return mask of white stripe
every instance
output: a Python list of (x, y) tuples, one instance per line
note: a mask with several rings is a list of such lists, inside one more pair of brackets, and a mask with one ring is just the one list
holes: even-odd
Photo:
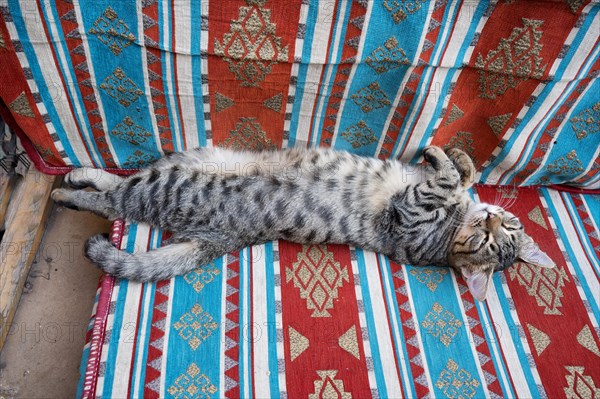
[(471, 330), (474, 326), (471, 326), (469, 322), (469, 317), (466, 316), (466, 311), (463, 304), (463, 299), (462, 299), (456, 278), (456, 274), (454, 270), (450, 269), (451, 278), (457, 302), (460, 308), (460, 315), (463, 319), (464, 324), (463, 327), (468, 338), (469, 347), (471, 348), (471, 352), (474, 360), (485, 397), (489, 399), (490, 394), (487, 382), (480, 363), (478, 353), (475, 346), (475, 339), (473, 338), (473, 334)]
[(19, 4), (21, 9), (24, 23), (31, 43), (40, 67), (43, 78), (47, 85), (59, 118), (70, 143), (82, 166), (93, 166), (93, 162), (88, 156), (87, 151), (79, 135), (79, 129), (69, 105), (68, 96), (64, 89), (61, 79), (61, 74), (57, 69), (53, 55), (44, 30), (44, 24), (39, 21), (41, 14), (36, 2), (32, 2), (27, 0), (22, 0)]
[(243, 329), (241, 353), (243, 366), (243, 380), (242, 380), (244, 396), (242, 397), (249, 398), (250, 396), (250, 387), (251, 383), (249, 367), (251, 366), (250, 361), (250, 353), (249, 349), (250, 343), (250, 336), (249, 332), (252, 327), (250, 324), (251, 309), (250, 311), (249, 307), (248, 299), (250, 275), (250, 266), (253, 261), (250, 257), (250, 249), (246, 247), (243, 251), (244, 256), (243, 257), (244, 262), (240, 262), (240, 268), (242, 271), (240, 280), (240, 296), (242, 297), (243, 311), (241, 312), (242, 323), (240, 327)]
[[(319, 90), (322, 71), (327, 58), (327, 49), (330, 38), (331, 26), (334, 20), (331, 14), (335, 7), (335, 0), (324, 0), (319, 3), (317, 11), (317, 16), (314, 27), (313, 40), (310, 60), (307, 69), (301, 106), (298, 115), (297, 129), (295, 133), (295, 139), (296, 145), (306, 146), (308, 142), (315, 103), (316, 95)], [(323, 90), (327, 87), (323, 85)]]
[(195, 101), (192, 82), (193, 78), (191, 48), (191, 9), (190, 2), (173, 2), (173, 12), (175, 16), (175, 21), (174, 26), (176, 42), (176, 50), (174, 56), (177, 63), (177, 76), (178, 90), (177, 95), (181, 104), (180, 111), (183, 127), (185, 131), (185, 149), (191, 149), (199, 146), (197, 121), (196, 122)]
[[(529, 389), (527, 381), (522, 368), (528, 364), (521, 364), (520, 359), (517, 354), (517, 350), (512, 338), (518, 334), (514, 331), (515, 325), (509, 325), (504, 316), (501, 304), (494, 284), (492, 284), (486, 297), (486, 301), (492, 317), (494, 326), (498, 332), (497, 337), (501, 348), (505, 356), (506, 366), (507, 370), (510, 370), (510, 376), (513, 382), (514, 389), (517, 397), (524, 398), (533, 398), (532, 393)], [(500, 284), (507, 298), (511, 298), (507, 284)], [(514, 319), (519, 325), (518, 316), (514, 310), (509, 311)], [(524, 345), (526, 349), (528, 344), (525, 339)], [(521, 337), (522, 342), (524, 341)]]
[[(340, 125), (346, 100), (349, 96), (349, 92), (351, 88), (354, 76), (360, 60), (361, 60), (368, 29), (362, 29), (360, 40), (356, 55), (356, 62), (352, 65), (350, 73), (344, 90), (344, 94), (339, 104), (340, 106), (337, 115), (331, 147), (334, 147), (337, 139)], [(367, 27), (369, 26), (372, 9), (374, 2), (368, 2), (365, 18), (363, 26)], [(421, 41), (425, 40), (422, 37)], [(341, 42), (343, 43), (343, 38)], [(429, 21), (429, 14), (428, 19)]]
[[(592, 294), (592, 298), (588, 298), (585, 293), (581, 284), (575, 284), (580, 298), (594, 301), (598, 304), (600, 300), (593, 295), (600, 293), (600, 283), (590, 263), (584, 254), (584, 249), (580, 244), (577, 234), (573, 227), (569, 213), (564, 204), (559, 192), (552, 190), (548, 190), (548, 194), (552, 201), (553, 206), (559, 218), (561, 226), (569, 239), (568, 241), (584, 279)], [(552, 228), (558, 232), (557, 226), (552, 214), (549, 211), (548, 205), (544, 196), (539, 196), (545, 210)], [(599, 326), (596, 318), (593, 312), (588, 308), (586, 310), (592, 324), (597, 330)], [(570, 274), (573, 276), (578, 276), (567, 254), (565, 261)], [(566, 254), (566, 250), (561, 237), (558, 234), (556, 241), (562, 252)]]
[[(160, 134), (157, 123), (151, 91), (148, 70), (146, 45), (141, 45), (141, 59), (142, 63), (141, 68), (144, 78), (144, 92), (148, 94), (147, 98), (148, 110), (152, 127), (152, 134), (153, 132), (157, 150), (163, 157), (164, 155), (161, 143)], [(143, 19), (142, 2), (136, 2), (136, 9), (138, 17), (138, 43), (143, 44), (145, 43), (145, 39), (143, 23)], [(101, 107), (101, 103), (99, 100), (99, 96), (97, 96), (99, 107)], [(105, 119), (103, 115), (103, 124)]]
[[(291, 77), (297, 77), (299, 73), (299, 63), (295, 62), (296, 59), (302, 59), (304, 39), (295, 38), (295, 48), (294, 59), (292, 60)], [(306, 24), (309, 9), (309, 5), (303, 3), (301, 6), (299, 16), (299, 25)], [(287, 148), (288, 146), (289, 135), (290, 131), (291, 119), (285, 118), (284, 121), (284, 131), (287, 135), (288, 138), (284, 138), (282, 141), (282, 148)], [(292, 115), (295, 100), (294, 102), (287, 101), (285, 109), (285, 115)], [(296, 94), (296, 84), (290, 84), (288, 91), (288, 99)]]
[[(201, 30), (200, 35), (200, 54), (208, 54), (208, 48), (209, 30)], [(201, 76), (208, 76), (208, 59), (201, 57), (200, 63), (201, 67)], [(209, 2), (203, 2), (200, 8), (202, 17), (208, 20), (209, 6)], [(206, 83), (202, 83), (202, 91), (203, 99), (210, 96), (208, 81), (207, 78)], [(205, 132), (212, 131), (212, 126), (210, 118), (205, 117), (204, 124)], [(205, 104), (203, 100), (203, 106), (204, 115), (210, 115), (210, 101)], [(212, 147), (213, 145), (212, 135), (206, 138), (206, 147)]]
[[(364, 312), (359, 310), (359, 323), (361, 328), (360, 332), (356, 332), (361, 334), (361, 340), (362, 338), (362, 329), (368, 330), (368, 325), (366, 320), (366, 316)], [(369, 386), (371, 390), (377, 389), (377, 385), (375, 373), (373, 369), (368, 371)], [(355, 293), (357, 302), (363, 302), (364, 305), (362, 290), (363, 290), (362, 284), (357, 284), (355, 279)], [(363, 340), (363, 348), (366, 359), (372, 358), (372, 354), (369, 340)], [(351, 260), (352, 272), (355, 277), (360, 275), (358, 267), (358, 263), (355, 256), (351, 256)], [(351, 252), (355, 252), (355, 248), (351, 248)]]
[[(53, 22), (52, 8), (51, 8), (49, 0), (44, 0), (44, 9), (48, 11), (47, 14), (51, 22), (48, 26), (53, 41), (57, 43), (56, 50), (56, 54), (59, 59), (60, 64), (64, 67), (65, 71), (64, 79), (66, 88), (68, 89), (72, 99), (72, 105), (81, 123), (81, 127), (83, 134), (90, 145), (90, 152), (97, 166), (102, 166), (102, 161), (93, 144), (95, 140), (86, 122), (87, 118), (85, 114), (85, 110), (81, 108), (81, 100), (78, 89), (76, 91), (77, 82), (73, 82), (73, 77), (69, 70), (69, 66), (71, 59), (67, 60), (64, 52), (66, 44), (59, 39), (59, 34), (57, 30), (57, 24)], [(67, 47), (67, 52), (69, 51)]]
[(150, 320), (152, 313), (150, 310), (150, 299), (152, 295), (152, 291), (156, 288), (156, 284), (148, 284), (146, 291), (143, 298), (143, 305), (141, 311), (141, 323), (138, 345), (139, 350), (136, 351), (137, 360), (135, 368), (136, 372), (134, 376), (133, 387), (133, 396), (135, 397), (140, 390), (140, 385), (144, 383), (141, 381), (142, 372), (145, 371), (146, 364), (143, 363), (144, 358), (144, 354), (149, 348), (145, 346), (146, 342), (148, 324)]
[[(285, 368), (281, 370), (279, 370), (278, 376), (280, 392), (274, 394), (278, 395), (282, 392), (287, 392)], [(285, 353), (283, 342), (277, 342), (276, 347), (278, 363), (280, 360), (284, 365)], [(281, 274), (280, 261), (278, 257), (273, 263), (274, 273), (275, 280), (283, 281)], [(274, 294), (275, 301), (281, 303), (282, 297), (281, 283), (274, 286)], [(275, 317), (276, 328), (283, 328), (282, 311), (278, 313), (276, 310)], [(274, 253), (279, 253), (279, 241), (273, 241), (273, 249)]]
[[(382, 277), (385, 282), (384, 288), (386, 300), (393, 315), (390, 315), (389, 322), (393, 332), (393, 336), (399, 356), (398, 362), (401, 366), (402, 378), (405, 383), (410, 383), (411, 379), (409, 378), (407, 364), (410, 360), (405, 356), (404, 349), (397, 346), (403, 346), (403, 342), (400, 335), (400, 330), (402, 327), (400, 321), (400, 316), (398, 308), (395, 305), (394, 296), (395, 294), (394, 289), (393, 278), (391, 274), (391, 268), (388, 269), (390, 263), (386, 257), (385, 259), (382, 255), (378, 255), (379, 263), (381, 265)], [(412, 390), (410, 387), (406, 387), (407, 398), (412, 398)]]
[(398, 376), (399, 374), (395, 360), (395, 351), (389, 329), (389, 321), (385, 301), (383, 297), (382, 284), (378, 270), (377, 257), (375, 253), (368, 251), (363, 251), (364, 258), (367, 272), (366, 278), (371, 301), (371, 312), (373, 316), (375, 327), (376, 338), (379, 348), (380, 360), (388, 397), (393, 398), (402, 398), (403, 394)]
[[(120, 338), (116, 347), (117, 351), (116, 357), (114, 365), (106, 365), (117, 372), (112, 382), (112, 393), (113, 397), (126, 397), (129, 389), (129, 377), (132, 366), (132, 355), (134, 347), (139, 305), (142, 288), (142, 284), (137, 282), (130, 281), (127, 285), (127, 290), (123, 307), (124, 310), (121, 317), (121, 325)], [(138, 225), (135, 241), (134, 253), (146, 251), (150, 229), (149, 225)]]
[[(252, 285), (254, 288), (252, 291), (252, 308), (254, 324), (249, 328), (255, 333), (251, 340), (254, 357), (254, 363), (252, 372), (253, 376), (253, 384), (256, 398), (268, 398), (273, 397), (278, 394), (270, 391), (269, 355), (270, 351), (267, 329), (272, 327), (264, 324), (267, 320), (267, 305), (266, 290), (259, 287), (267, 287), (265, 248), (263, 244), (259, 246), (252, 246)], [(261, 321), (260, 324), (255, 321)]]
[(163, 23), (161, 27), (163, 35), (163, 43), (162, 48), (166, 50), (164, 56), (164, 74), (167, 80), (163, 80), (163, 85), (165, 98), (169, 103), (169, 113), (172, 123), (171, 128), (172, 136), (174, 139), (174, 147), (176, 151), (181, 151), (182, 147), (182, 132), (179, 120), (179, 116), (177, 111), (175, 86), (173, 68), (173, 61), (171, 57), (173, 54), (173, 50), (171, 46), (171, 39), (172, 35), (171, 30), (171, 14), (169, 8), (170, 1), (162, 1), (163, 11)]

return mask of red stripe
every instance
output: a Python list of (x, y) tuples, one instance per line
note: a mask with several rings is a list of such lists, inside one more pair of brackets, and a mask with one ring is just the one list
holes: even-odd
[[(213, 144), (253, 149), (275, 147), (282, 147), (285, 113), (297, 34), (300, 9), (302, 0), (279, 1), (253, 2), (210, 0), (209, 5), (211, 16), (210, 34), (212, 38), (208, 44), (208, 70)], [(255, 50), (245, 50), (244, 54), (238, 54), (233, 45), (240, 35), (244, 36), (257, 46)], [(255, 34), (246, 31), (244, 22), (250, 15), (259, 19), (264, 28)], [(234, 103), (225, 109), (217, 108), (216, 92), (230, 99)], [(281, 96), (281, 105), (279, 109), (266, 107), (263, 102), (275, 96)], [(232, 140), (232, 135), (242, 136), (243, 130), (252, 129), (251, 140)], [(259, 52), (267, 44), (273, 51), (267, 54)], [(271, 35), (267, 29), (267, 24), (274, 24), (274, 31)], [(287, 47), (287, 56), (284, 62), (284, 52)], [(237, 26), (243, 32), (234, 32)], [(250, 57), (246, 51), (253, 51)], [(237, 76), (233, 70), (239, 69)], [(222, 47), (223, 54), (217, 49)], [(250, 118), (251, 122), (241, 118)], [(242, 21), (238, 25), (235, 21)]]
[[(567, 4), (555, 2), (553, 7), (540, 8), (529, 2), (520, 2), (508, 3), (499, 2), (484, 27), (469, 63), (470, 68), (465, 68), (460, 75), (450, 100), (446, 120), (452, 105), (456, 105), (463, 111), (465, 116), (451, 123), (440, 127), (432, 140), (432, 144), (442, 146), (451, 143), (456, 147), (456, 132), (462, 131), (470, 134), (471, 143), (464, 139), (461, 145), (467, 148), (479, 167), (487, 160), (517, 116), (523, 105), (543, 80), (548, 78), (550, 70), (565, 41), (579, 17), (571, 12)], [(517, 61), (531, 64), (532, 76), (539, 72), (539, 80), (529, 77), (523, 80), (516, 75), (521, 64), (515, 66), (513, 71), (505, 69), (493, 73), (488, 70), (493, 67), (485, 64), (495, 51), (503, 55), (501, 46), (514, 34), (518, 34), (516, 38), (510, 39), (516, 42), (519, 37), (524, 37), (529, 41), (531, 48), (529, 58)], [(511, 113), (510, 118), (505, 124), (501, 133), (496, 135), (486, 121), (492, 117)], [(508, 89), (493, 89), (492, 80), (504, 82), (498, 86)], [(509, 75), (516, 79), (514, 89), (507, 81)], [(541, 61), (537, 67), (532, 57), (535, 52)], [(528, 21), (540, 21), (541, 26), (534, 26), (539, 22), (533, 22), (531, 27)], [(550, 22), (561, 20), (559, 25)], [(524, 29), (523, 33), (518, 33), (517, 29)], [(485, 66), (479, 65), (481, 61)]]
[[(318, 372), (331, 369), (336, 371), (334, 379), (343, 382), (344, 391), (351, 393), (353, 397), (371, 397), (366, 360), (363, 345), (357, 300), (349, 247), (340, 245), (314, 246), (304, 246), (280, 240), (279, 248), (280, 256), (282, 317), (283, 327), (287, 392), (288, 398), (300, 398), (315, 393), (315, 382), (323, 380)], [(339, 338), (354, 327), (356, 334), (356, 342), (358, 359), (339, 345)], [(320, 270), (322, 274), (327, 270), (335, 276), (333, 283), (324, 283), (327, 287), (318, 285), (315, 276)], [(306, 345), (291, 347), (291, 327), (304, 337)], [(321, 297), (321, 290), (327, 293), (325, 302), (320, 303), (312, 300), (311, 295), (316, 293), (313, 298)], [(313, 248), (315, 252), (315, 260), (306, 259)], [(308, 282), (302, 280), (301, 274), (306, 281), (304, 270), (310, 270)], [(297, 356), (292, 361), (292, 352)]]

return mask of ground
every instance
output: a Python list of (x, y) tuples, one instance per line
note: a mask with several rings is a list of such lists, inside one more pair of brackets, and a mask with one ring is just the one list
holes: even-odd
[(83, 255), (84, 241), (93, 234), (108, 232), (111, 223), (87, 212), (78, 212), (55, 206), (49, 219), (41, 245), (31, 270), (5, 345), (0, 354), (0, 398), (71, 398), (75, 396), (79, 375), (79, 367), (88, 323), (97, 289), (100, 273)]

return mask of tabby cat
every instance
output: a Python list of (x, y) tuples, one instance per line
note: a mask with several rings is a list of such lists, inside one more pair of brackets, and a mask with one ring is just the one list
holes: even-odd
[[(485, 299), (493, 272), (506, 268), (518, 259), (543, 267), (553, 267), (555, 263), (528, 237), (517, 217), (497, 206), (473, 202), (467, 191), (474, 178), (474, 167), (470, 158), (459, 149), (442, 150), (431, 145), (422, 152), (427, 164), (411, 166), (392, 160), (380, 160), (327, 149), (256, 152), (238, 152), (215, 148), (203, 148), (170, 155), (129, 178), (121, 178), (100, 170), (84, 168), (71, 171), (64, 180), (77, 190), (57, 189), (51, 194), (56, 203), (72, 208), (91, 211), (108, 218), (122, 218), (153, 225), (172, 232), (173, 236), (165, 246), (151, 251), (132, 254), (118, 250), (102, 235), (91, 237), (86, 244), (86, 256), (104, 271), (117, 277), (139, 281), (159, 280), (186, 273), (223, 255), (249, 245), (280, 239), (301, 243), (343, 243), (384, 254), (395, 262), (416, 265), (450, 266), (463, 275), (474, 298)], [(83, 187), (90, 187), (98, 191), (86, 191)]]

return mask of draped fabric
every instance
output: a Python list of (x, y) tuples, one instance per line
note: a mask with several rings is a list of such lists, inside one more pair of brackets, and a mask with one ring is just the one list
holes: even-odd
[(422, 148), (429, 144), (462, 148), (473, 157), (480, 171), (479, 182), (491, 184), (542, 185), (570, 182), (592, 188), (600, 188), (600, 111), (599, 54), (600, 4), (589, 0), (534, 1), (530, 0), (473, 1), (415, 0), (231, 0), (177, 1), (157, 0), (129, 1), (93, 0), (1, 0), (0, 5), (0, 96), (25, 136), (34, 143), (37, 167), (51, 173), (65, 172), (61, 167), (90, 165), (111, 169), (136, 169), (168, 153), (200, 146), (219, 146), (248, 149), (331, 146), (367, 155), (417, 162)]

